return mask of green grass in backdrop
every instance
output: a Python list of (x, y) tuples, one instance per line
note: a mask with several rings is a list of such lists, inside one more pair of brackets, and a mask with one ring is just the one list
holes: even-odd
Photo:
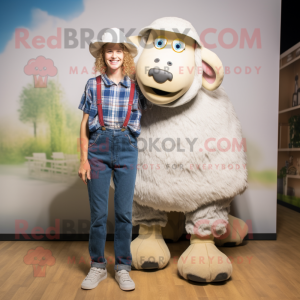
[[(25, 156), (31, 156), (35, 152), (46, 152), (47, 158), (51, 158), (52, 152), (61, 152), (71, 154), (80, 154), (77, 150), (77, 140), (80, 134), (80, 127), (81, 117), (80, 113), (65, 100), (63, 91), (57, 80), (48, 80), (48, 84), (47, 88), (35, 88), (31, 83), (23, 88), (19, 100), (19, 120), (24, 123), (32, 125), (32, 135), (20, 135), (19, 137), (15, 131), (13, 137), (9, 130), (9, 126), (0, 127), (0, 164), (18, 164), (26, 161)], [(47, 134), (39, 136), (37, 133), (39, 126), (46, 123), (48, 128)]]

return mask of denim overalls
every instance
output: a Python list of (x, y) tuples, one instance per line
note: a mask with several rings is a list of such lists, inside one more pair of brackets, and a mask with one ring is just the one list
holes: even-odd
[(131, 93), (127, 115), (122, 128), (117, 124), (113, 127), (104, 127), (101, 99), (101, 76), (97, 76), (97, 103), (99, 120), (101, 127), (94, 132), (90, 133), (88, 149), (88, 159), (91, 169), (91, 179), (87, 181), (88, 191), (90, 204), (91, 222), (89, 240), (89, 250), (92, 267), (106, 267), (107, 261), (104, 256), (104, 252), (106, 239), (106, 225), (108, 213), (108, 202), (111, 174), (113, 169), (114, 173), (113, 179), (115, 187), (114, 203), (115, 209), (115, 229), (114, 240), (115, 262), (114, 270), (119, 270), (124, 269), (131, 272), (132, 254), (131, 256), (130, 246), (132, 238), (132, 208), (137, 168), (138, 150), (136, 138), (127, 127), (127, 124), (130, 116), (134, 90), (135, 86), (131, 83)]

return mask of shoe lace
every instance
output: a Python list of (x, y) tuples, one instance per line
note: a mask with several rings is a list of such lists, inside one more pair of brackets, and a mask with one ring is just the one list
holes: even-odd
[(124, 281), (132, 281), (131, 277), (130, 276), (128, 271), (124, 270), (121, 270), (117, 272), (121, 275), (120, 276), (121, 280)]
[(88, 280), (92, 280), (100, 273), (104, 271), (104, 269), (93, 267), (92, 267), (89, 272), (86, 279)]

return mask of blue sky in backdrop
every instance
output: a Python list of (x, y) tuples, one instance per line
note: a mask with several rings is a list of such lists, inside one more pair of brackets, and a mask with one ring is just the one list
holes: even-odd
[(5, 46), (12, 37), (16, 28), (25, 27), (30, 29), (31, 23), (31, 13), (32, 9), (38, 8), (46, 12), (50, 15), (58, 17), (67, 21), (79, 16), (84, 9), (83, 0), (53, 0), (49, 1), (37, 0), (25, 0), (11, 1), (1, 1), (0, 10), (0, 55), (4, 50)]

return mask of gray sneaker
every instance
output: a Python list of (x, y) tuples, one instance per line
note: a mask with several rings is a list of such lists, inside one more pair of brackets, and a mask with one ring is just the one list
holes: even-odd
[(107, 278), (107, 271), (106, 267), (105, 269), (95, 267), (91, 267), (89, 272), (85, 279), (83, 281), (81, 285), (82, 288), (85, 289), (92, 289), (96, 287), (101, 281)]
[(127, 271), (123, 269), (118, 271), (116, 269), (115, 272), (115, 278), (119, 285), (122, 290), (131, 290), (135, 289), (135, 284), (133, 280), (131, 278), (128, 271)]

